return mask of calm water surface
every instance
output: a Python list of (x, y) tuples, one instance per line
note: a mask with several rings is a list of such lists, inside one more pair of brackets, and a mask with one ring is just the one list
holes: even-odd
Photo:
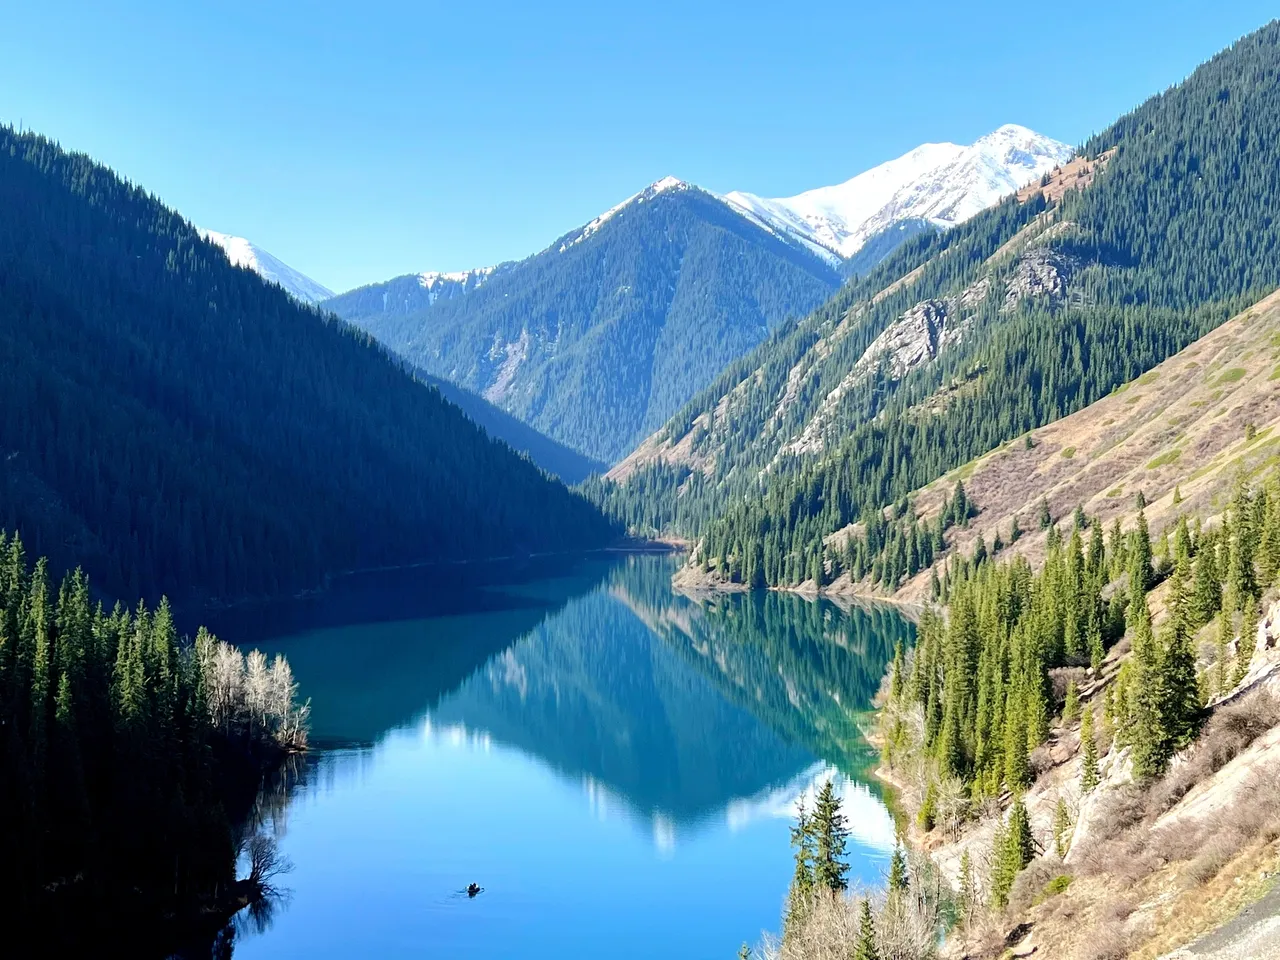
[[(854, 879), (877, 884), (894, 841), (891, 821), (866, 773), (873, 756), (858, 738), (854, 719), (868, 706), (896, 642), (910, 627), (890, 611), (853, 609), (781, 594), (723, 597), (697, 603), (670, 591), (671, 558), (633, 557), (620, 561), (584, 560), (512, 569), (458, 568), (443, 576), (390, 575), (347, 585), (319, 601), (224, 615), (221, 632), (287, 655), (313, 708), (313, 751), (296, 775), (264, 800), (264, 829), (274, 831), (294, 869), (280, 881), (290, 892), (262, 931), (244, 924), (234, 943), (235, 957), (648, 958), (726, 960), (776, 926), (792, 867), (788, 833), (796, 799), (836, 775), (851, 825)], [(485, 889), (474, 901), (460, 891), (473, 879)]]

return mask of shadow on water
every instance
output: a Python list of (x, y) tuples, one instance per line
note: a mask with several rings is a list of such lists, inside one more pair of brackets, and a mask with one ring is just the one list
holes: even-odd
[(318, 747), (374, 743), (388, 731), (412, 723), (483, 664), (575, 598), (593, 590), (619, 561), (611, 557), (583, 557), (417, 569), (346, 578), (323, 596), (289, 603), (223, 611), (214, 618), (214, 631), (272, 655), (282, 652), (289, 660), (304, 696), (312, 701), (312, 743)]

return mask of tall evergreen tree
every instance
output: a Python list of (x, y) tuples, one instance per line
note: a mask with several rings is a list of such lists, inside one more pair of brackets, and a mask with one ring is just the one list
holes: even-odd
[(875, 928), (869, 899), (864, 897), (861, 902), (859, 917), (859, 931), (853, 955), (853, 960), (880, 960), (880, 953), (877, 945)]
[(850, 867), (844, 858), (849, 834), (846, 818), (840, 808), (840, 800), (835, 792), (833, 779), (828, 779), (818, 793), (812, 818), (811, 829), (814, 844), (813, 867), (814, 884), (817, 888), (837, 892), (847, 889), (848, 884), (847, 877)]
[(1084, 710), (1081, 725), (1081, 790), (1086, 793), (1091, 791), (1099, 783), (1099, 771), (1097, 745), (1094, 733), (1093, 708), (1089, 707)]
[(797, 806), (797, 823), (791, 830), (791, 845), (795, 849), (793, 876), (788, 899), (787, 922), (791, 923), (797, 921), (804, 912), (815, 885), (815, 861), (816, 853), (812, 822), (802, 797)]
[(891, 858), (887, 887), (890, 895), (901, 895), (907, 892), (910, 884), (905, 856), (900, 843), (896, 843), (894, 852)]

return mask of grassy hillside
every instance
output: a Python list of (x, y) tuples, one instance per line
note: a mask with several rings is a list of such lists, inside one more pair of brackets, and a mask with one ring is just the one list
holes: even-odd
[[(1146, 373), (1084, 409), (1019, 438), (947, 474), (911, 496), (917, 516), (929, 523), (952, 495), (956, 483), (961, 481), (978, 511), (965, 526), (953, 529), (946, 538), (950, 549), (968, 556), (981, 537), (989, 548), (998, 536), (1008, 544), (1015, 517), (1023, 533), (1007, 552), (1035, 562), (1043, 560), (1046, 532), (1038, 528), (1042, 501), (1056, 521), (1069, 518), (1077, 506), (1108, 525), (1116, 518), (1131, 518), (1134, 496), (1143, 493), (1148, 521), (1157, 536), (1184, 512), (1211, 518), (1223, 511), (1239, 476), (1253, 477), (1280, 461), (1280, 292), (1269, 296)], [(904, 582), (896, 595), (905, 601), (927, 600), (930, 578), (927, 570)], [(854, 584), (846, 574), (832, 588), (862, 590), (872, 587), (870, 583)], [(837, 536), (858, 536), (857, 528), (849, 528)]]

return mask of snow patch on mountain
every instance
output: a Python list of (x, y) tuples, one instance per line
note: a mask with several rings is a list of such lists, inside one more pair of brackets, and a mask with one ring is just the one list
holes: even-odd
[(418, 275), (419, 285), (427, 292), (428, 304), (433, 304), (442, 297), (446, 299), (469, 293), (480, 287), (500, 266), (490, 266), (463, 271), (447, 272), (428, 271)]
[(588, 238), (621, 211), (634, 204), (646, 202), (661, 194), (673, 191), (692, 190), (701, 190), (697, 186), (686, 182), (672, 176), (666, 176), (648, 186), (643, 190), (611, 208), (562, 241), (558, 251), (563, 252), (572, 246)]
[(848, 259), (858, 252), (871, 238), (894, 225), (909, 220), (924, 220), (940, 228), (954, 227), (1065, 162), (1074, 152), (1071, 146), (1010, 123), (966, 146), (949, 143), (925, 144), (900, 157), (877, 166), (841, 184), (814, 189), (792, 197), (770, 199), (735, 190), (721, 198), (749, 218), (776, 233), (793, 238), (831, 258)]
[(222, 248), (233, 266), (249, 268), (266, 280), (277, 284), (297, 299), (312, 305), (333, 296), (332, 291), (291, 267), (245, 238), (226, 234), (211, 230), (199, 229), (201, 236)]

